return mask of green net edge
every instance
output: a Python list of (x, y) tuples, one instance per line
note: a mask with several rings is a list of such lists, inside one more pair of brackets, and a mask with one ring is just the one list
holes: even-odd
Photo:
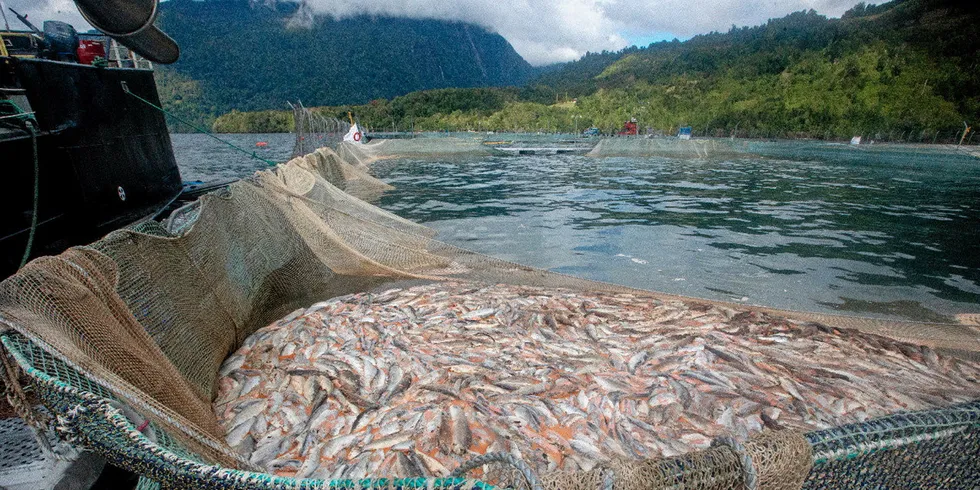
[[(200, 462), (195, 456), (180, 450), (171, 439), (168, 447), (152, 441), (137, 429), (135, 425), (110, 403), (114, 398), (81, 390), (47, 371), (70, 368), (64, 365), (55, 367), (60, 361), (47, 359), (52, 365), (45, 369), (39, 368), (30, 360), (45, 353), (15, 331), (0, 332), (0, 342), (19, 366), (31, 379), (32, 385), (44, 404), (56, 417), (53, 421), (59, 436), (67, 442), (81, 445), (96, 452), (113, 464), (139, 474), (145, 485), (153, 485), (149, 482), (167, 482), (165, 488), (174, 487), (178, 488), (321, 489), (388, 488), (398, 489), (495, 490), (493, 486), (481, 481), (463, 478), (343, 479), (331, 480), (290, 478), (249, 471), (230, 469)], [(161, 429), (155, 428), (156, 433), (167, 437)]]
[[(185, 451), (162, 430), (155, 428), (160, 440), (154, 442), (138, 431), (135, 425), (109, 402), (117, 399), (16, 332), (11, 330), (0, 334), (0, 341), (15, 361), (32, 380), (32, 384), (46, 407), (57, 416), (58, 433), (69, 442), (83, 445), (94, 450), (114, 464), (140, 474), (146, 486), (157, 481), (166, 482), (165, 489), (171, 486), (200, 488), (311, 489), (374, 488), (440, 488), (494, 490), (493, 486), (481, 481), (458, 478), (428, 479), (393, 479), (335, 480), (299, 479), (225, 468), (205, 463), (198, 457)], [(939, 409), (901, 412), (863, 422), (809, 432), (804, 435), (813, 449), (813, 473), (838, 461), (848, 461), (926, 441), (955, 437), (980, 426), (980, 399)], [(89, 389), (79, 388), (63, 378), (74, 379), (75, 385), (87, 385)]]

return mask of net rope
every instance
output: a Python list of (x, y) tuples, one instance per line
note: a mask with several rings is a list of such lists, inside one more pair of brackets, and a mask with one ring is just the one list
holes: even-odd
[(617, 137), (601, 139), (587, 155), (593, 157), (659, 157), (689, 159), (755, 157), (762, 157), (800, 161), (831, 159), (835, 161), (868, 161), (893, 165), (918, 164), (937, 161), (976, 164), (980, 159), (980, 152), (966, 148), (950, 145), (931, 145), (900, 143), (883, 143), (856, 145), (808, 140), (787, 141), (723, 138), (700, 138), (685, 140), (669, 137)]

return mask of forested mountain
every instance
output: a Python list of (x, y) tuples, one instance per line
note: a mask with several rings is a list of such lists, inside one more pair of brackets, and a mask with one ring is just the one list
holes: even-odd
[[(616, 131), (628, 118), (637, 117), (641, 130), (673, 132), (680, 126), (693, 126), (696, 134), (844, 138), (861, 133), (875, 139), (902, 139), (908, 141), (950, 141), (962, 134), (964, 121), (974, 126), (980, 118), (980, 8), (955, 0), (896, 0), (877, 6), (857, 5), (839, 19), (829, 19), (812, 11), (797, 12), (756, 27), (735, 27), (724, 33), (708, 33), (683, 42), (674, 40), (614, 52), (592, 53), (544, 73), (521, 88), (456, 89), (418, 92), (361, 106), (322, 107), (324, 113), (340, 116), (352, 108), (365, 126), (377, 128), (445, 130), (571, 131), (594, 125), (606, 132)], [(236, 131), (259, 129), (250, 114), (236, 113), (218, 119), (215, 128)]]
[[(534, 69), (499, 35), (474, 25), (456, 22), (370, 17), (365, 16), (338, 20), (328, 17), (313, 17), (292, 2), (250, 2), (246, 0), (173, 0), (161, 3), (158, 25), (178, 42), (182, 50), (181, 59), (173, 66), (160, 68), (161, 95), (169, 105), (196, 119), (209, 112), (282, 108), (286, 100), (301, 100), (308, 105), (330, 105), (367, 102), (377, 98), (388, 98), (419, 90), (446, 87), (502, 86), (524, 84), (534, 73)], [(192, 88), (193, 101), (184, 101), (187, 88)]]
[(599, 124), (611, 124), (630, 115), (661, 129), (680, 124), (731, 129), (741, 123), (742, 129), (787, 130), (814, 134), (925, 129), (945, 125), (960, 126), (963, 119), (976, 120), (980, 111), (980, 9), (967, 3), (948, 0), (898, 0), (877, 6), (859, 4), (840, 19), (828, 19), (813, 11), (797, 12), (756, 27), (733, 28), (726, 33), (699, 35), (685, 42), (663, 42), (613, 53), (590, 54), (532, 82), (550, 87), (563, 96), (586, 98), (583, 110), (598, 114), (613, 114), (612, 120), (600, 117)]

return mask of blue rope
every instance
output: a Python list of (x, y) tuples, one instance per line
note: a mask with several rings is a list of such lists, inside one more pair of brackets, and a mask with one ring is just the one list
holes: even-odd
[(32, 212), (31, 225), (27, 243), (21, 262), (18, 269), (22, 268), (27, 263), (30, 256), (37, 229), (39, 202), (39, 163), (37, 143), (37, 134), (32, 118), (25, 120), (25, 126), (30, 133), (31, 137), (33, 155), (34, 177), (33, 205)]

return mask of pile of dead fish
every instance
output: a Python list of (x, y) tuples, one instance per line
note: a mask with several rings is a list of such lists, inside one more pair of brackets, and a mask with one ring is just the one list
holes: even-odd
[(254, 333), (224, 364), (214, 408), (227, 432), (227, 442), (265, 470), (283, 476), (330, 478), (444, 476), (475, 455), (498, 451), (513, 454), (539, 471), (591, 469), (597, 462), (613, 457), (648, 458), (676, 455), (708, 446), (714, 437), (729, 434), (741, 439), (765, 428), (815, 429), (859, 421), (901, 410), (943, 406), (980, 397), (980, 366), (879, 337), (704, 304), (661, 301), (634, 295), (587, 293), (509, 286), (477, 287), (457, 282), (343, 297), (313, 305)]

